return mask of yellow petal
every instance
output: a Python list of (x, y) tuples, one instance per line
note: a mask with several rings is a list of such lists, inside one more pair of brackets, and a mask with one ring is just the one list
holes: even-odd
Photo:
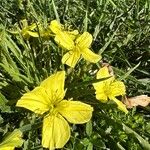
[(51, 21), (49, 28), (51, 29), (53, 33), (57, 34), (58, 32), (62, 30), (62, 25), (56, 20), (52, 20), (54, 21)]
[(98, 83), (93, 83), (94, 89), (96, 90), (95, 95), (96, 93), (96, 99), (100, 100), (101, 102), (106, 103), (108, 100), (108, 96), (106, 92), (105, 94), (105, 84), (102, 84), (105, 82), (100, 82)]
[(39, 33), (38, 32), (28, 31), (27, 30), (27, 34), (28, 34), (33, 37), (39, 37)]
[(78, 101), (70, 101), (64, 100), (60, 102), (56, 107), (59, 113), (67, 119), (70, 123), (81, 124), (87, 122), (91, 119), (92, 115), (93, 108), (89, 105)]
[(44, 119), (42, 133), (42, 143), (43, 147), (48, 148), (51, 150), (56, 148), (60, 148), (64, 147), (65, 143), (66, 144), (70, 137), (70, 129), (69, 125), (65, 119), (60, 115), (55, 116), (53, 115), (51, 116), (46, 116)]
[(50, 26), (49, 26), (52, 31), (52, 32), (56, 34), (54, 39), (57, 44), (64, 48), (68, 50), (70, 50), (74, 48), (74, 41), (73, 41), (75, 38), (77, 34), (78, 36), (78, 32), (77, 30), (71, 31), (73, 32), (63, 31), (62, 25), (58, 22), (55, 20), (51, 21), (51, 22)]
[(124, 83), (120, 81), (115, 81), (113, 82), (112, 82), (110, 86), (110, 92), (111, 90), (110, 95), (111, 98), (112, 96), (115, 97), (121, 95), (125, 95), (126, 92), (124, 91), (126, 91)]
[(72, 31), (67, 31), (67, 32), (70, 36), (72, 40), (76, 40), (75, 39), (79, 33), (78, 30), (74, 30)]
[(0, 146), (0, 150), (14, 150), (14, 147), (9, 147), (5, 146), (7, 147), (3, 147), (1, 148)]
[(81, 51), (83, 58), (90, 62), (95, 63), (97, 63), (101, 58), (101, 56), (94, 53), (89, 49), (87, 48), (83, 49)]
[(30, 31), (34, 30), (37, 26), (38, 25), (34, 23), (29, 26), (28, 25), (24, 26), (23, 27), (22, 32), (21, 30), (22, 35), (28, 34), (28, 31)]
[(22, 36), (26, 38), (27, 36), (30, 37), (28, 33), (26, 32), (29, 31), (25, 28), (21, 30), (21, 32)]
[(82, 35), (77, 38), (75, 43), (79, 46), (77, 47), (80, 47), (81, 50), (87, 48), (89, 48), (92, 42), (92, 38), (93, 39), (91, 34), (87, 33), (89, 32), (84, 32)]
[(68, 50), (70, 50), (74, 48), (74, 42), (71, 35), (69, 34), (65, 31), (63, 32), (64, 31), (59, 31), (56, 35), (54, 40), (55, 40), (56, 43), (62, 47)]
[(36, 28), (38, 26), (36, 25), (38, 24), (34, 23), (27, 27), (29, 29), (27, 30), (32, 30)]
[(20, 20), (20, 23), (22, 27), (27, 27), (28, 25), (28, 23), (26, 19), (22, 19), (24, 20)]
[(117, 99), (113, 97), (114, 98), (111, 98), (112, 101), (113, 99), (114, 103), (115, 101), (118, 106), (118, 110), (119, 109), (127, 114), (128, 112), (128, 111), (125, 104), (124, 104), (120, 101)]
[(12, 150), (16, 147), (21, 147), (23, 143), (22, 134), (22, 133), (19, 129), (15, 129), (10, 135), (8, 135), (0, 145), (0, 150)]
[(100, 69), (97, 73), (97, 79), (102, 78), (109, 77), (110, 76), (109, 71), (107, 67), (107, 66), (101, 68)]
[(110, 85), (115, 79), (115, 78), (113, 75), (112, 78), (110, 74), (107, 66), (101, 68), (100, 69), (97, 73), (96, 79), (97, 78), (98, 79), (102, 78), (111, 77), (103, 81), (99, 82), (100, 83), (105, 85), (104, 89), (105, 88), (106, 91), (108, 89)]
[(80, 53), (79, 52), (75, 50), (76, 51), (70, 51), (65, 54), (62, 59), (62, 63), (65, 64), (66, 64), (71, 67), (74, 68), (80, 57)]
[(42, 87), (36, 87), (35, 89), (30, 92), (27, 93), (22, 96), (20, 100), (19, 99), (16, 105), (16, 106), (23, 107), (32, 111), (38, 114), (42, 114), (49, 110), (49, 106), (51, 102), (50, 102), (47, 94), (44, 88)]
[(41, 83), (41, 86), (45, 88), (46, 92), (47, 93), (50, 100), (53, 104), (58, 102), (62, 100), (65, 94), (64, 88), (65, 76), (65, 71), (59, 71), (57, 72), (46, 79)]

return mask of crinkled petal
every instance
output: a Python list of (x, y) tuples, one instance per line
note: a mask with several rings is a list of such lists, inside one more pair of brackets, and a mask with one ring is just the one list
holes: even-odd
[(50, 102), (47, 94), (44, 88), (42, 87), (36, 87), (35, 89), (30, 92), (27, 93), (22, 96), (20, 100), (19, 99), (16, 105), (16, 106), (21, 107), (23, 107), (32, 111), (38, 114), (42, 114), (49, 110), (49, 106), (51, 102)]
[(111, 98), (112, 101), (113, 99), (114, 103), (115, 101), (118, 106), (118, 110), (119, 109), (127, 114), (128, 112), (128, 111), (125, 104), (124, 104), (120, 101), (117, 99), (113, 97), (114, 98)]
[(96, 90), (95, 95), (96, 93), (96, 99), (97, 99), (104, 103), (108, 101), (108, 95), (106, 95), (105, 90), (105, 86), (104, 82), (100, 82), (98, 83), (93, 83), (94, 89)]
[(78, 48), (79, 46), (81, 50), (87, 48), (89, 48), (91, 44), (93, 39), (91, 34), (87, 32), (84, 32), (82, 35), (77, 38), (75, 42), (78, 46)]
[(126, 92), (124, 91), (126, 91), (124, 83), (120, 81), (115, 81), (113, 82), (112, 82), (110, 86), (110, 92), (111, 90), (110, 94), (110, 98), (112, 96), (116, 97), (114, 96), (125, 95)]
[(52, 104), (56, 103), (62, 100), (65, 94), (64, 88), (65, 76), (65, 71), (59, 71), (57, 72), (46, 79), (41, 83), (41, 86), (45, 88), (46, 92), (47, 93), (50, 100)]
[(12, 150), (16, 147), (21, 147), (23, 143), (22, 134), (22, 133), (19, 129), (15, 129), (11, 134), (6, 137), (0, 145), (0, 150)]
[(62, 25), (56, 20), (52, 20), (54, 21), (51, 21), (49, 28), (51, 29), (53, 33), (57, 34), (58, 32), (62, 30)]
[(64, 48), (68, 50), (70, 50), (74, 48), (74, 42), (72, 38), (73, 38), (72, 35), (69, 34), (65, 31), (61, 31), (57, 33), (54, 39), (57, 44)]
[(66, 64), (71, 67), (74, 68), (80, 57), (80, 53), (79, 52), (75, 50), (76, 51), (70, 51), (65, 54), (62, 59), (62, 63), (65, 64)]
[(56, 148), (60, 148), (64, 147), (65, 143), (66, 144), (70, 137), (70, 129), (69, 125), (65, 119), (60, 115), (54, 116), (56, 115), (51, 115), (53, 116), (47, 116), (45, 117), (43, 122), (42, 137), (42, 143), (43, 147), (48, 148), (51, 150)]
[(91, 119), (92, 115), (93, 108), (89, 105), (78, 101), (70, 101), (64, 100), (62, 101), (56, 106), (58, 110), (59, 113), (64, 117), (71, 123), (77, 124), (81, 124), (87, 122)]
[(81, 51), (83, 58), (90, 62), (95, 63), (97, 63), (101, 58), (101, 56), (97, 54), (96, 54), (89, 49), (87, 48), (83, 49)]

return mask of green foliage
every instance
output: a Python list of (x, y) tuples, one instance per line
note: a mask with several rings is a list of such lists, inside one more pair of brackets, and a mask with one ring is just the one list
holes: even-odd
[(62, 53), (61, 48), (57, 46), (52, 37), (42, 37), (39, 32), (39, 38), (32, 37), (25, 39), (21, 34), (21, 20), (26, 19), (29, 25), (33, 23), (40, 23), (45, 30), (52, 19), (57, 19), (66, 26), (74, 29), (78, 29), (81, 33), (86, 30), (92, 34), (94, 39), (92, 46), (93, 51), (103, 55), (103, 61), (111, 64), (117, 77), (125, 82), (127, 90), (127, 95), (132, 96), (144, 94), (150, 95), (150, 32), (150, 28), (149, 24), (150, 18), (150, 5), (149, 0), (138, 0), (134, 1), (128, 0), (68, 0), (64, 1), (48, 0), (43, 1), (39, 0), (1, 0), (0, 3), (0, 140), (10, 131), (19, 128), (24, 134), (24, 139), (23, 150), (35, 149), (42, 150), (41, 141), (41, 133), (42, 119), (28, 111), (24, 109), (15, 107), (17, 100), (26, 92), (31, 90), (47, 77), (58, 70), (65, 69), (67, 73), (66, 84), (67, 91), (66, 96), (67, 99), (71, 98), (81, 100), (86, 103), (91, 104), (94, 108), (93, 119), (85, 125), (72, 125), (72, 134), (71, 138), (63, 150), (97, 150), (101, 149), (130, 150), (135, 150), (150, 149), (150, 126), (149, 119), (150, 107), (143, 108), (139, 107), (131, 109), (127, 115), (119, 111), (114, 103), (104, 104), (96, 100), (92, 83), (96, 82), (95, 77), (95, 70), (98, 70), (102, 63), (92, 64), (87, 64), (84, 60), (79, 62), (73, 70), (68, 67), (61, 64)]

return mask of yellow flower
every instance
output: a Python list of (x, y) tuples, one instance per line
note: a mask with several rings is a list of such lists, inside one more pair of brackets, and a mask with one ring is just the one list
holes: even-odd
[(26, 19), (22, 20), (21, 19), (22, 27), (21, 33), (23, 37), (28, 39), (30, 36), (35, 37), (39, 37), (39, 36), (38, 32), (34, 32), (33, 30), (38, 26), (36, 25), (38, 24), (34, 23), (30, 25), (29, 26)]
[(74, 68), (76, 64), (80, 58), (81, 56), (86, 60), (90, 62), (94, 63), (98, 62), (101, 58), (101, 56), (96, 54), (92, 52), (89, 48), (92, 42), (92, 35), (87, 32), (85, 32), (81, 35), (79, 35), (77, 30), (71, 31), (73, 32), (65, 31), (64, 32), (63, 26), (60, 24), (55, 20), (53, 20), (50, 25), (50, 28), (55, 35), (55, 39), (56, 43), (57, 43), (62, 47), (69, 51), (64, 55), (62, 59), (62, 63)]
[[(96, 91), (96, 98), (101, 101), (105, 103), (106, 102), (109, 100), (113, 100), (118, 106), (118, 108), (126, 113), (128, 113), (128, 110), (127, 110), (125, 105), (120, 101), (116, 98), (116, 96), (125, 95), (125, 86), (123, 82), (115, 80), (114, 76), (110, 77), (110, 78), (100, 82), (94, 83), (93, 85)], [(110, 76), (109, 72), (107, 67), (106, 66), (102, 68), (98, 71), (97, 75), (97, 79), (108, 77)]]
[(20, 137), (22, 137), (22, 133), (19, 129), (15, 129), (11, 134), (4, 139), (4, 140), (0, 145), (0, 150), (14, 150), (16, 146), (17, 147), (21, 147), (21, 146), (23, 143), (23, 139)]
[(93, 108), (91, 106), (81, 102), (77, 101), (69, 101), (64, 99), (65, 93), (64, 87), (65, 77), (65, 73), (64, 71), (60, 71), (55, 74), (52, 75), (43, 81), (40, 86), (36, 87), (35, 89), (30, 92), (23, 95), (16, 105), (20, 107), (23, 107), (28, 109), (38, 114), (46, 114), (44, 117), (43, 123), (42, 136), (42, 143), (43, 147), (51, 149), (60, 148), (61, 148), (66, 144), (70, 137), (70, 129), (69, 125), (66, 120), (67, 120), (71, 123), (77, 124), (81, 124), (89, 121), (92, 115)]
[(28, 25), (28, 23), (26, 19), (20, 21), (22, 24), (22, 28), (21, 33), (24, 38), (29, 39), (30, 36), (35, 37), (40, 37), (38, 36), (43, 37), (47, 37), (51, 36), (51, 32), (49, 28), (45, 29), (40, 25), (42, 24), (37, 23), (39, 24), (34, 23), (30, 25)]

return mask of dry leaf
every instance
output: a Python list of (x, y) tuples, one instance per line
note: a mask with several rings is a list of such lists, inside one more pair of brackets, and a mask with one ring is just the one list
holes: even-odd
[(132, 108), (136, 106), (140, 106), (145, 107), (149, 105), (150, 101), (150, 97), (149, 97), (146, 95), (142, 95), (133, 97), (130, 98), (124, 97), (123, 102), (126, 104), (127, 108)]

